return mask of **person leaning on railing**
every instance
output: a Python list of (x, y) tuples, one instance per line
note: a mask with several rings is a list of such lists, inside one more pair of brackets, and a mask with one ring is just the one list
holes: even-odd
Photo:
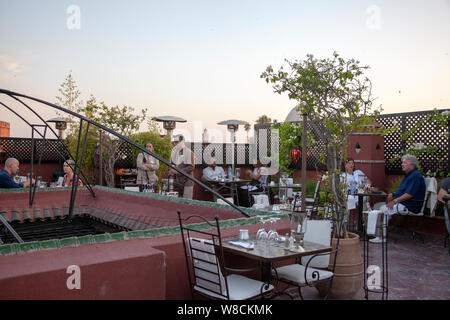
[[(26, 181), (25, 183), (16, 183), (13, 178), (19, 171), (19, 168), (20, 164), (18, 160), (14, 158), (8, 158), (5, 162), (5, 168), (1, 170), (0, 171), (0, 188), (26, 188), (30, 186), (30, 181)], [(34, 184), (36, 180), (32, 179), (32, 183)]]

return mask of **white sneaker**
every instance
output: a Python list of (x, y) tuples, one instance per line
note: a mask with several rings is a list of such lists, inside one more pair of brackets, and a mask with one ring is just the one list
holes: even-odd
[(382, 239), (378, 237), (375, 238), (371, 239), (370, 238), (369, 242), (374, 243), (379, 243), (386, 242), (386, 241), (385, 237), (384, 239)]

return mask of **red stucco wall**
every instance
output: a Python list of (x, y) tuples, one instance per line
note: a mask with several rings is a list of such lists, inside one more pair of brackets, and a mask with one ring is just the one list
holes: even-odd
[[(166, 268), (165, 253), (151, 247), (149, 241), (135, 240), (86, 245), (78, 247), (27, 253), (9, 256), (0, 256), (0, 299), (164, 299), (166, 294), (165, 279)], [(81, 289), (67, 289), (67, 279), (72, 275), (66, 272), (69, 265), (79, 265)]]

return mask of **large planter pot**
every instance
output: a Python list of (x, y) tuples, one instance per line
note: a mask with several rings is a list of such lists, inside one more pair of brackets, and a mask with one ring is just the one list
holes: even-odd
[[(330, 299), (352, 299), (357, 292), (362, 289), (364, 278), (363, 262), (361, 254), (361, 250), (359, 236), (353, 233), (348, 233), (348, 239), (340, 239), (339, 247), (331, 290), (328, 297)], [(321, 295), (325, 294), (328, 288), (328, 283), (324, 283), (317, 286)], [(332, 238), (332, 247), (334, 251), (337, 243), (337, 238)], [(333, 254), (330, 258), (330, 263), (334, 262), (334, 257)], [(332, 270), (332, 266), (331, 263), (327, 269)]]

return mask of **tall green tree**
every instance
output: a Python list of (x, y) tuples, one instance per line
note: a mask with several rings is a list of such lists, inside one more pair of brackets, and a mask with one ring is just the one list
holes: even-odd
[[(79, 113), (109, 128), (126, 137), (130, 137), (139, 130), (141, 124), (146, 118), (147, 109), (143, 109), (140, 113), (134, 114), (134, 108), (126, 106), (120, 107), (118, 106), (110, 107), (102, 103), (97, 103), (95, 97), (91, 96), (85, 106), (79, 109)], [(107, 186), (111, 187), (115, 187), (115, 172), (114, 168), (115, 164), (121, 155), (119, 151), (122, 145), (127, 143), (122, 140), (115, 138), (115, 136), (103, 131), (103, 139), (107, 142), (102, 152), (103, 168), (103, 172)], [(90, 126), (87, 136), (87, 145), (85, 155), (85, 160), (82, 167), (84, 171), (92, 172), (94, 154), (99, 144), (99, 134), (101, 129), (94, 126)], [(72, 154), (75, 154), (78, 139), (79, 125), (68, 137), (68, 143)], [(87, 124), (83, 124), (81, 138), (83, 139)], [(81, 145), (85, 141), (80, 141)]]
[[(331, 58), (317, 59), (312, 55), (307, 55), (306, 59), (293, 61), (286, 60), (287, 70), (283, 66), (275, 72), (271, 65), (260, 75), (266, 82), (272, 84), (274, 91), (279, 94), (286, 93), (290, 99), (299, 102), (299, 111), (307, 114), (315, 134), (326, 143), (326, 160), (328, 171), (328, 185), (333, 196), (332, 209), (337, 218), (338, 223), (344, 223), (346, 213), (346, 195), (340, 179), (340, 170), (341, 164), (346, 157), (347, 138), (354, 130), (360, 130), (364, 125), (374, 121), (369, 115), (376, 116), (380, 110), (373, 110), (372, 83), (363, 73), (370, 67), (360, 65), (359, 61), (352, 59), (346, 60), (340, 57), (338, 53), (334, 52)], [(345, 231), (337, 236), (347, 237), (346, 226), (337, 225), (336, 229)]]
[[(83, 102), (80, 98), (81, 94), (75, 81), (72, 75), (72, 70), (69, 73), (61, 84), (58, 90), (59, 94), (56, 98), (56, 104), (64, 108), (74, 112), (78, 112), (78, 109), (83, 106)], [(72, 122), (73, 117), (67, 114), (62, 114), (61, 112), (57, 112), (58, 117), (59, 116), (65, 117)]]

